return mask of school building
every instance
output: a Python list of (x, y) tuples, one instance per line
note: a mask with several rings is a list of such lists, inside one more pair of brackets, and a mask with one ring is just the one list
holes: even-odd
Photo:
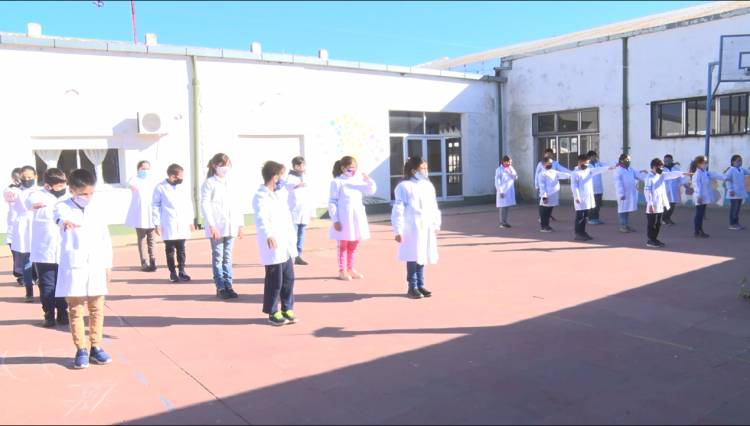
[[(292, 157), (302, 155), (307, 159), (310, 185), (315, 189), (320, 208), (326, 205), (333, 161), (344, 155), (356, 156), (361, 169), (377, 180), (378, 192), (368, 203), (388, 203), (406, 157), (420, 153), (430, 163), (430, 177), (441, 200), (490, 199), (494, 194), (493, 174), (503, 153), (512, 155), (520, 177), (517, 190), (527, 199), (533, 198), (533, 170), (545, 146), (554, 149), (561, 163), (571, 166), (577, 153), (597, 149), (603, 160), (612, 163), (625, 147), (632, 155), (635, 168), (646, 168), (651, 158), (671, 152), (684, 167), (703, 150), (707, 62), (718, 60), (719, 35), (750, 33), (749, 2), (718, 2), (531, 43), (409, 67), (331, 60), (322, 48), (315, 57), (263, 52), (258, 42), (245, 51), (159, 44), (156, 36), (148, 33), (144, 44), (45, 36), (40, 25), (30, 23), (26, 34), (0, 33), (0, 94), (0, 128), (5, 150), (0, 159), (0, 170), (9, 175), (12, 168), (31, 163), (42, 172), (48, 167), (89, 168), (101, 179), (100, 195), (111, 205), (111, 224), (123, 223), (131, 195), (127, 185), (141, 159), (151, 160), (153, 172), (161, 175), (172, 162), (185, 167), (185, 183), (192, 186), (196, 200), (210, 156), (223, 151), (233, 159), (233, 175), (247, 186), (247, 212), (251, 212), (251, 196), (261, 182), (260, 167), (266, 159), (289, 165)], [(712, 142), (712, 169), (727, 167), (731, 153), (748, 154), (748, 83), (722, 84), (716, 106), (711, 109), (718, 127)], [(613, 186), (605, 176), (606, 199), (613, 199)], [(8, 205), (0, 202), (0, 215), (4, 215)]]

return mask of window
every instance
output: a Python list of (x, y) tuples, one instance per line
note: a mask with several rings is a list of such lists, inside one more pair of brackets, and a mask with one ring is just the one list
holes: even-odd
[(536, 138), (538, 151), (538, 159), (541, 160), (545, 149), (552, 149), (554, 153), (554, 159), (567, 168), (572, 169), (576, 167), (578, 155), (587, 153), (590, 149), (599, 152), (599, 116), (598, 109), (585, 109), (583, 110), (576, 110), (534, 114), (532, 120)]
[(540, 114), (538, 117), (538, 133), (555, 133), (555, 114)]
[[(87, 170), (97, 176), (97, 181), (109, 184), (120, 184), (120, 175), (119, 152), (116, 148), (107, 149), (100, 166), (96, 166), (86, 153), (87, 150), (62, 150), (59, 155), (56, 166), (68, 175), (74, 169), (82, 168)], [(43, 184), (43, 175), (48, 167), (39, 151), (35, 151), (36, 166), (38, 174), (38, 181), (40, 185)], [(104, 150), (89, 150), (90, 155), (102, 155)]]
[[(679, 100), (652, 102), (652, 138), (661, 138), (699, 136), (706, 136), (706, 97)], [(748, 133), (748, 93), (717, 96), (710, 110), (712, 125), (712, 134), (721, 135), (739, 135)]]

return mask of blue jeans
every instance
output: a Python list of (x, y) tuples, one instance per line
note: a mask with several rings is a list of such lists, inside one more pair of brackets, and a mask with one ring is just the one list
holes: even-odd
[(731, 199), (730, 202), (731, 203), (730, 208), (730, 225), (739, 225), (739, 217), (742, 204), (743, 200), (741, 199)]
[(303, 249), (304, 244), (306, 227), (308, 225), (302, 224), (296, 224), (295, 226), (297, 234), (297, 246), (298, 256), (300, 256), (301, 257)]
[(212, 263), (213, 277), (217, 290), (228, 288), (232, 286), (233, 275), (232, 266), (232, 256), (234, 237), (223, 237), (217, 241), (210, 237), (212, 253)]
[(703, 230), (702, 226), (707, 206), (708, 205), (705, 204), (696, 206), (696, 211), (694, 219), (694, 230), (696, 234)]
[(35, 263), (34, 265), (37, 272), (42, 308), (45, 314), (45, 318), (54, 318), (56, 313), (58, 318), (67, 318), (67, 304), (65, 298), (56, 298), (55, 295), (58, 268), (58, 264), (42, 263)]
[(618, 213), (619, 223), (620, 227), (625, 227), (629, 226), (629, 212), (624, 212), (626, 213)]
[(30, 253), (14, 252), (16, 251), (12, 252), (18, 264), (22, 269), (22, 281), (25, 286), (27, 296), (33, 296), (33, 282), (36, 274), (34, 273), (33, 264), (30, 259)]
[(410, 289), (423, 288), (424, 286), (424, 265), (420, 265), (415, 262), (407, 262), (407, 281)]

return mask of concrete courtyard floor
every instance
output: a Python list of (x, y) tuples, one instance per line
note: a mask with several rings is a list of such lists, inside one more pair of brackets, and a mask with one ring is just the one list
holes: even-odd
[(615, 209), (605, 208), (602, 215), (607, 224), (588, 228), (595, 240), (587, 243), (572, 242), (572, 207), (556, 208), (555, 234), (539, 234), (535, 207), (523, 206), (511, 211), (512, 230), (497, 229), (497, 212), (493, 207), (444, 211), (440, 264), (426, 267), (428, 287), (435, 293), (431, 299), (413, 300), (405, 298), (404, 266), (396, 260), (396, 248), (388, 222), (372, 223), (373, 239), (360, 245), (358, 269), (367, 275), (365, 280), (346, 282), (336, 280), (335, 252), (324, 227), (309, 231), (306, 256), (311, 266), (296, 268), (296, 308), (300, 323), (280, 328), (270, 327), (261, 311), (263, 273), (254, 236), (239, 240), (234, 252), (237, 300), (221, 301), (214, 297), (208, 241), (190, 241), (187, 250), (191, 283), (170, 284), (159, 244), (159, 272), (138, 272), (136, 247), (117, 248), (111, 293), (106, 304), (105, 348), (114, 358), (113, 364), (76, 371), (70, 368), (74, 350), (68, 329), (42, 329), (40, 304), (23, 304), (23, 288), (14, 284), (8, 258), (0, 260), (0, 424), (80, 424), (103, 423), (164, 424), (374, 424), (514, 423), (519, 424), (750, 423), (750, 303), (738, 297), (738, 290), (750, 272), (750, 233), (727, 230), (726, 210), (710, 209), (705, 227), (712, 239), (694, 240), (691, 230), (692, 209), (677, 210), (675, 227), (662, 229), (666, 249), (645, 248), (645, 215), (638, 211), (631, 224), (641, 232), (624, 235), (617, 233)]

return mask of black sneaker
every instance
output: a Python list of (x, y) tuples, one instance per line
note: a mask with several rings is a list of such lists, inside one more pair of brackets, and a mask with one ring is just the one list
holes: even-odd
[(305, 266), (310, 264), (299, 256), (295, 258), (295, 260), (294, 264), (296, 265), (300, 265)]
[(69, 318), (67, 314), (68, 313), (66, 313), (62, 315), (58, 314), (57, 317), (56, 321), (58, 325), (69, 325)]
[(238, 294), (234, 291), (232, 287), (231, 286), (226, 289), (226, 290), (230, 296), (230, 298), (238, 298)]
[(711, 236), (702, 231), (700, 231), (696, 233), (693, 235), (697, 238), (708, 238)]
[(588, 233), (584, 232), (583, 236), (588, 240), (593, 240), (593, 236), (592, 238)]
[(431, 297), (432, 293), (430, 291), (423, 287), (419, 287), (421, 288), (418, 288), (419, 293), (420, 293), (426, 298)]
[(55, 327), (56, 323), (55, 319), (53, 317), (49, 316), (45, 316), (44, 320), (42, 324), (42, 327), (49, 328)]
[(183, 271), (181, 271), (178, 273), (178, 277), (180, 281), (190, 281), (191, 279), (192, 278)]
[(574, 240), (577, 241), (588, 241), (588, 238), (583, 234), (576, 234)]
[(17, 282), (18, 286), (24, 286), (23, 278), (21, 277), (17, 277)]
[(170, 274), (170, 278), (169, 278), (171, 282), (176, 283), (180, 281), (180, 280), (176, 272), (171, 272)]
[(146, 263), (142, 263), (140, 270), (142, 272), (148, 272), (150, 271), (150, 267)]
[(411, 288), (407, 293), (407, 297), (411, 298), (412, 299), (419, 299), (424, 298), (423, 294), (416, 289), (417, 288)]
[(655, 241), (660, 247), (664, 247), (667, 245), (659, 240), (655, 240)]
[(229, 293), (227, 289), (222, 288), (222, 289), (217, 290), (217, 297), (223, 300), (226, 300), (232, 298), (231, 294)]
[(648, 240), (646, 244), (647, 247), (657, 248), (661, 247), (658, 243), (658, 242), (652, 240)]

